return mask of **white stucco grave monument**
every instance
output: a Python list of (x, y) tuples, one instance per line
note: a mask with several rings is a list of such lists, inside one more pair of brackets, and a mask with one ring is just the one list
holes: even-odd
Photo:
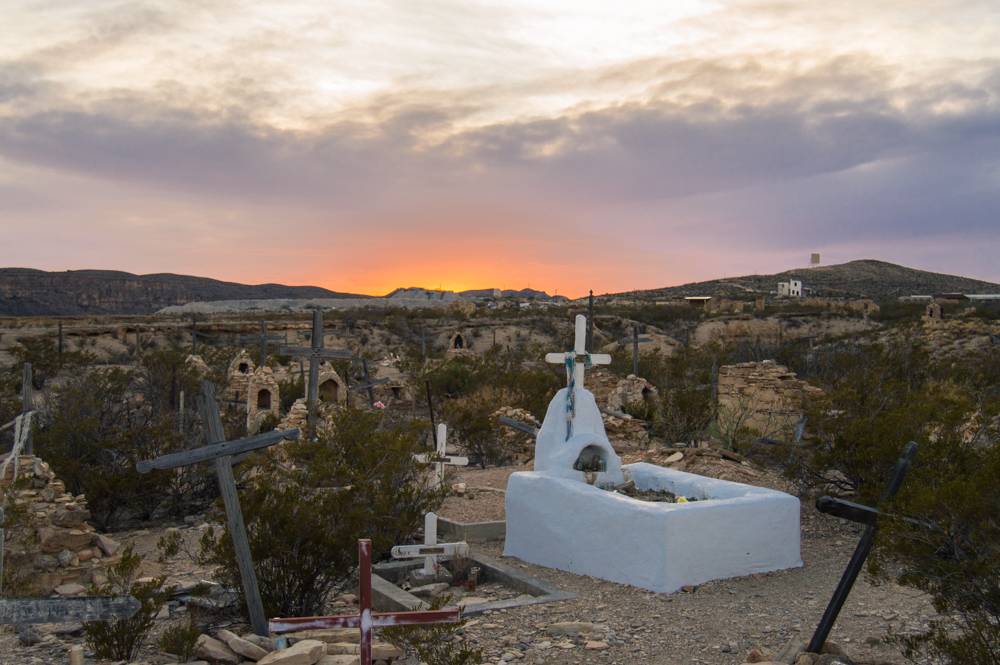
[[(585, 366), (610, 362), (610, 357), (584, 352), (586, 317), (577, 316), (575, 349), (568, 353), (547, 355), (546, 361), (566, 363), (568, 386), (554, 396), (537, 436), (534, 471), (511, 474), (506, 491), (506, 537), (504, 554), (529, 562), (659, 592), (675, 592), (683, 586), (714, 580), (800, 566), (800, 500), (782, 492), (699, 476), (644, 463), (622, 466), (606, 435), (594, 395), (582, 386)], [(684, 503), (645, 502), (610, 490), (633, 480), (638, 491), (663, 490), (700, 500)]]

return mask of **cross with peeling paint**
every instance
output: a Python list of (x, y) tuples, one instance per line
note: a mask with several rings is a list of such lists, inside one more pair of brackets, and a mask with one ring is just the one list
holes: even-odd
[(291, 618), (277, 618), (269, 621), (268, 626), (270, 631), (277, 634), (314, 629), (345, 628), (360, 628), (359, 662), (363, 664), (372, 662), (372, 628), (379, 627), (430, 624), (433, 623), (457, 623), (460, 619), (460, 610), (413, 611), (409, 612), (372, 613), (372, 604), (371, 540), (362, 538), (359, 542), (359, 613), (355, 615), (319, 617)]

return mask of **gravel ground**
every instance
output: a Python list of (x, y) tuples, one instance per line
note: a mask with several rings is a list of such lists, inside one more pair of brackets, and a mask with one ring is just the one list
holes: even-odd
[[(807, 643), (851, 555), (862, 530), (853, 525), (818, 513), (809, 501), (802, 502), (802, 568), (705, 583), (691, 593), (658, 594), (597, 579), (533, 565), (509, 557), (503, 561), (581, 596), (574, 600), (499, 611), (472, 619), (464, 636), (484, 648), (489, 664), (504, 658), (535, 665), (630, 664), (676, 665), (683, 664), (739, 665), (752, 648), (765, 645), (776, 650), (793, 636)], [(905, 662), (894, 647), (878, 642), (887, 634), (922, 628), (935, 613), (927, 597), (893, 585), (874, 587), (862, 579), (855, 586), (831, 635), (858, 662)], [(503, 520), (503, 493), (506, 483), (511, 472), (531, 469), (529, 465), (496, 469), (464, 469), (449, 479), (476, 488), (473, 499), (449, 498), (439, 514), (463, 522)], [(11, 626), (0, 631), (0, 665), (66, 664), (66, 651), (71, 644), (83, 644), (79, 637), (53, 635), (56, 625), (34, 627), (48, 642), (29, 648), (22, 647)], [(162, 565), (155, 563), (156, 542), (166, 529), (117, 534), (121, 543), (136, 542), (137, 551), (151, 553), (144, 574), (168, 574), (170, 583), (211, 579), (211, 571), (191, 565), (190, 559), (181, 554)], [(736, 463), (706, 457), (687, 469), (707, 475), (739, 474), (742, 481), (782, 489), (788, 486), (780, 477)], [(567, 620), (600, 624), (600, 633), (572, 637), (547, 635), (546, 626)], [(475, 543), (472, 548), (498, 560), (502, 554), (503, 542)], [(141, 662), (154, 664), (174, 662), (151, 646), (144, 650)], [(167, 626), (187, 616), (176, 607), (170, 619), (157, 621), (153, 640)], [(185, 529), (181, 532), (193, 553), (200, 529)], [(508, 591), (486, 587), (475, 594), (504, 596)], [(587, 641), (606, 643), (607, 649), (587, 650)], [(246, 629), (239, 625), (229, 627), (237, 633)]]

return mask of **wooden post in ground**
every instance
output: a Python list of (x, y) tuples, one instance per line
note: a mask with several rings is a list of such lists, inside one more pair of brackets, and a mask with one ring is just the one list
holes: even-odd
[(58, 324), (58, 353), (61, 354), (63, 353), (63, 323), (60, 321)]
[(142, 474), (154, 469), (164, 470), (214, 460), (215, 469), (226, 512), (252, 628), (257, 635), (267, 637), (267, 623), (264, 613), (232, 470), (233, 461), (232, 457), (277, 444), (283, 440), (298, 438), (300, 430), (274, 431), (234, 441), (226, 441), (220, 414), (214, 398), (214, 387), (209, 381), (202, 381), (202, 393), (196, 400), (208, 446), (193, 450), (165, 455), (153, 460), (139, 462), (136, 469)]
[[(26, 414), (32, 411), (33, 399), (33, 373), (31, 363), (25, 363), (23, 367), (22, 386), (22, 414)], [(30, 419), (28, 421), (28, 430), (26, 436), (23, 450), (25, 455), (33, 455), (33, 434)], [(15, 461), (15, 470), (16, 468), (16, 459)]]
[(588, 352), (593, 352), (593, 337), (594, 315), (594, 299), (593, 290), (590, 290), (589, 301), (589, 309), (587, 329), (587, 341), (585, 351)]

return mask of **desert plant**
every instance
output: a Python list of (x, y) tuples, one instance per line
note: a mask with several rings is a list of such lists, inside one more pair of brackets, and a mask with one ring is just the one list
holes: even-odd
[[(468, 641), (455, 642), (454, 633), (461, 630), (467, 621), (463, 618), (460, 622), (451, 624), (433, 624), (389, 627), (382, 630), (382, 636), (397, 648), (416, 658), (427, 665), (467, 665), (479, 663), (484, 660), (482, 649), (471, 647)], [(427, 610), (440, 610), (450, 602), (453, 594), (443, 594), (432, 600)], [(412, 611), (419, 610), (415, 606)]]
[(163, 652), (175, 655), (180, 663), (186, 663), (194, 660), (197, 650), (197, 641), (202, 632), (195, 622), (194, 617), (188, 617), (187, 624), (181, 623), (168, 627), (157, 640), (157, 645)]
[(140, 609), (130, 617), (83, 623), (86, 642), (97, 658), (112, 661), (132, 661), (137, 658), (142, 645), (152, 628), (157, 614), (165, 599), (172, 592), (173, 588), (163, 589), (164, 577), (157, 577), (145, 582), (137, 582), (144, 555), (134, 554), (134, 545), (130, 544), (122, 551), (120, 560), (108, 570), (108, 584), (100, 586), (93, 585), (87, 590), (88, 595), (109, 595), (113, 597), (131, 595), (140, 602)]
[(76, 376), (54, 392), (53, 399), (47, 404), (35, 442), (36, 448), (66, 485), (67, 491), (75, 495), (86, 494), (94, 525), (104, 531), (120, 528), (131, 518), (148, 519), (164, 497), (168, 482), (167, 474), (155, 471), (140, 475), (134, 467), (139, 460), (151, 459), (176, 449), (180, 442), (169, 417), (139, 399), (144, 387), (133, 372), (117, 369), (107, 371), (92, 370)]
[[(386, 426), (380, 414), (345, 408), (333, 413), (330, 433), (311, 433), (242, 465), (241, 502), (249, 544), (267, 616), (309, 616), (320, 612), (331, 590), (346, 581), (356, 564), (358, 538), (371, 538), (375, 557), (411, 536), (423, 522), (423, 515), (439, 506), (445, 491), (424, 489), (421, 477), (426, 467), (413, 461), (419, 431), (416, 426)], [(201, 561), (220, 566), (215, 576), (226, 587), (241, 590), (239, 573), (228, 525), (220, 535), (210, 529), (202, 539)]]

